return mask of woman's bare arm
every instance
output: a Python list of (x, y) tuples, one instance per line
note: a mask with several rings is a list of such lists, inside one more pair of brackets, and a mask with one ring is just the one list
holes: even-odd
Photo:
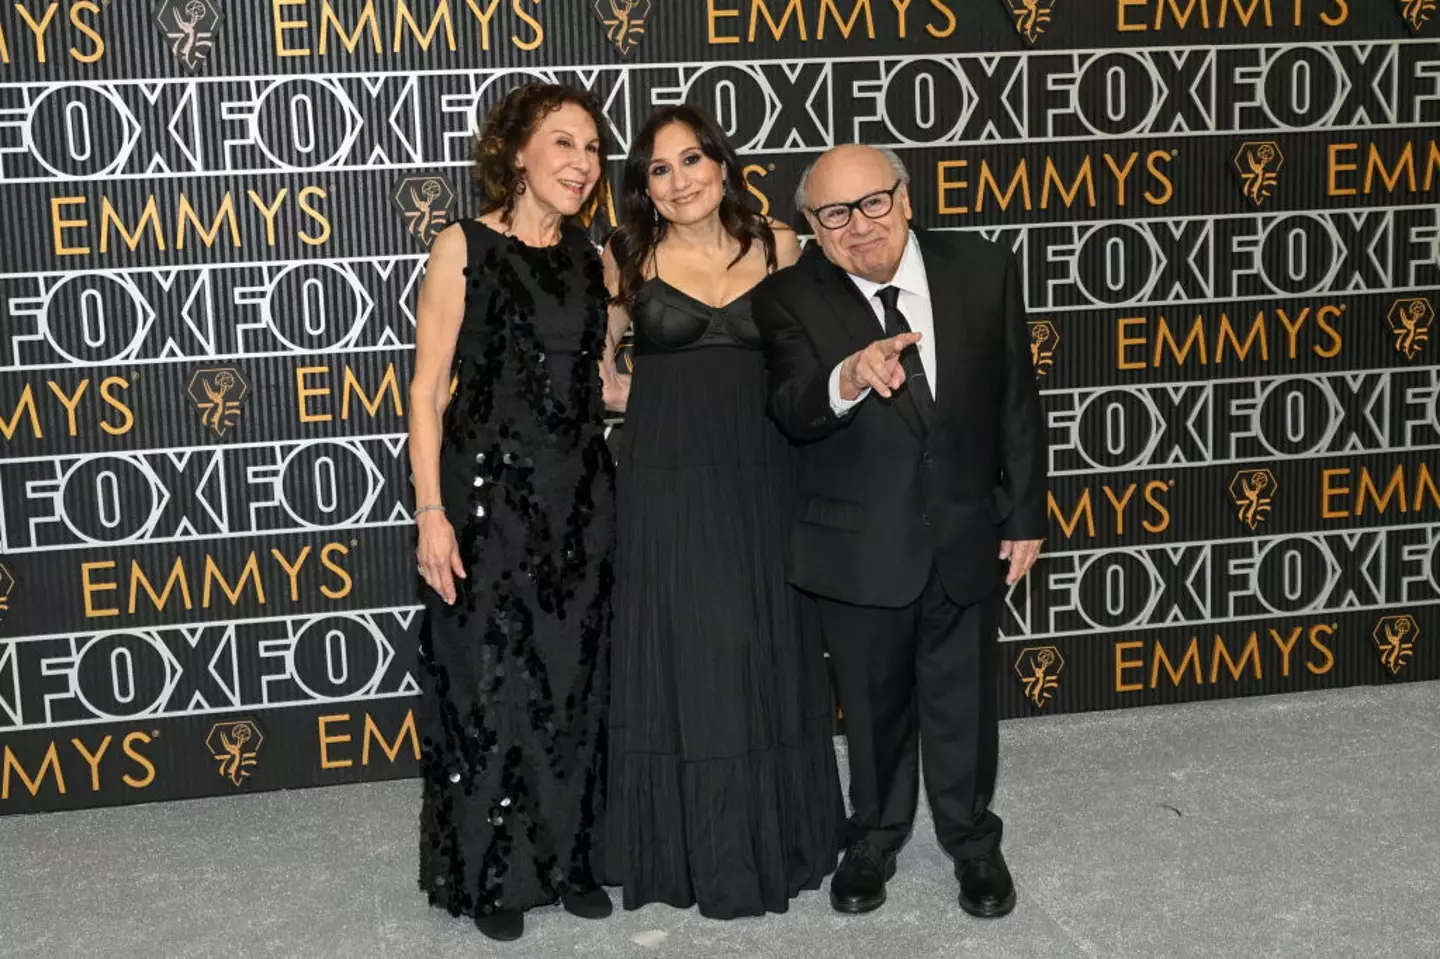
[(439, 454), (442, 417), (449, 401), (452, 362), (464, 311), (466, 246), (464, 234), (457, 226), (440, 232), (433, 243), (418, 300), (415, 361), (410, 387), (409, 450), (417, 507), (440, 503), (439, 472)]
[(432, 246), (417, 305), (415, 362), (409, 391), (408, 448), (416, 499), (418, 536), (416, 561), (427, 583), (450, 604), (455, 602), (454, 577), (465, 577), (453, 531), (443, 509), (424, 509), (443, 505), (440, 488), (440, 453), (443, 416), (450, 400), (453, 358), (464, 311), (466, 288), (464, 270), (467, 259), (465, 235), (457, 225), (440, 232)]
[[(608, 309), (607, 322), (607, 355), (613, 356), (614, 351), (631, 323), (628, 312), (622, 305), (612, 303)], [(602, 259), (606, 289), (612, 298), (617, 295), (619, 287), (619, 268), (612, 251), (611, 246), (607, 243), (602, 252)]]
[[(615, 363), (615, 353), (630, 324), (628, 312), (623, 306), (612, 302), (607, 309), (607, 325), (604, 354), (599, 363), (604, 403), (607, 409), (624, 411), (628, 402), (630, 376), (617, 370)], [(606, 288), (612, 298), (617, 294), (619, 287), (619, 268), (608, 242), (602, 253), (602, 259)]]

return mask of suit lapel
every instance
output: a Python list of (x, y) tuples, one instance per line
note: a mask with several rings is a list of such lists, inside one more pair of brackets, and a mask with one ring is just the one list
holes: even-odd
[(956, 287), (965, 270), (964, 264), (948, 261), (934, 235), (922, 230), (915, 229), (924, 264), (931, 306), (936, 371), (932, 388), (936, 398), (935, 420), (939, 418), (942, 407), (940, 399), (940, 386), (944, 385), (947, 390), (953, 388), (959, 371), (962, 344), (963, 298)]
[[(826, 301), (847, 331), (852, 351), (858, 350), (883, 337), (883, 330), (873, 310), (844, 271), (825, 258), (818, 243), (811, 242), (804, 255), (812, 257), (812, 273)], [(909, 429), (923, 441), (926, 433), (909, 390), (902, 386), (901, 390), (893, 396), (892, 402)]]
[(859, 349), (880, 337), (883, 331), (873, 312), (845, 273), (825, 258), (818, 243), (812, 242), (804, 253), (811, 259), (811, 273), (832, 311), (846, 331), (852, 350)]

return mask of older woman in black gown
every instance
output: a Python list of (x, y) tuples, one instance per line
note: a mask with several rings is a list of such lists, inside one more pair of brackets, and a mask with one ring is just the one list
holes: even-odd
[(408, 441), (417, 501), (417, 563), (427, 585), (419, 654), (422, 800), (419, 883), (432, 904), (472, 919), (485, 935), (506, 941), (522, 935), (525, 909), (559, 900), (573, 914), (597, 919), (612, 910), (599, 878), (608, 646), (613, 554), (613, 467), (605, 445), (596, 362), (604, 343), (606, 293), (598, 253), (575, 221), (602, 181), (603, 121), (591, 96), (559, 86), (531, 85), (513, 92), (491, 115), (475, 152), (483, 215), (446, 228), (434, 242), (418, 308)]

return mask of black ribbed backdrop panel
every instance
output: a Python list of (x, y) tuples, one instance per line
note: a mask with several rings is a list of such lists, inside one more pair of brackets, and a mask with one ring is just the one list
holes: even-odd
[[(996, 678), (1005, 717), (1436, 678), (1440, 621), (1440, 375), (1431, 341), (1440, 287), (1440, 46), (1429, 4), (1329, 0), (1059, 0), (1031, 11), (1016, 0), (599, 0), (119, 1), (0, 8), (0, 596), (0, 813), (57, 809), (413, 775), (416, 617), (405, 419), (416, 299), (429, 237), (471, 210), (468, 141), (492, 104), (516, 84), (539, 78), (590, 87), (602, 97), (621, 151), (652, 107), (685, 98), (717, 112), (743, 154), (751, 192), (767, 212), (803, 227), (790, 198), (802, 166), (828, 145), (854, 140), (896, 147), (909, 165), (919, 226), (983, 232), (1021, 257), (1052, 454), (1052, 531), (1045, 558), (1007, 598)], [(253, 764), (226, 765), (240, 728)]]

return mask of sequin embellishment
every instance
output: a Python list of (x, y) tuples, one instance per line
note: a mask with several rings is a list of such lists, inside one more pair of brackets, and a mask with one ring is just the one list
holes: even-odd
[(556, 248), (531, 249), (469, 221), (463, 223), (468, 250), (466, 311), (456, 346), (457, 389), (442, 423), (442, 490), (467, 575), (457, 581), (453, 608), (428, 597), (419, 650), (422, 800), (419, 886), (433, 904), (455, 915), (478, 916), (552, 902), (566, 889), (593, 885), (600, 854), (614, 524), (614, 471), (603, 433), (598, 377), (592, 358), (605, 332), (604, 288), (599, 259), (583, 234), (570, 227)]

